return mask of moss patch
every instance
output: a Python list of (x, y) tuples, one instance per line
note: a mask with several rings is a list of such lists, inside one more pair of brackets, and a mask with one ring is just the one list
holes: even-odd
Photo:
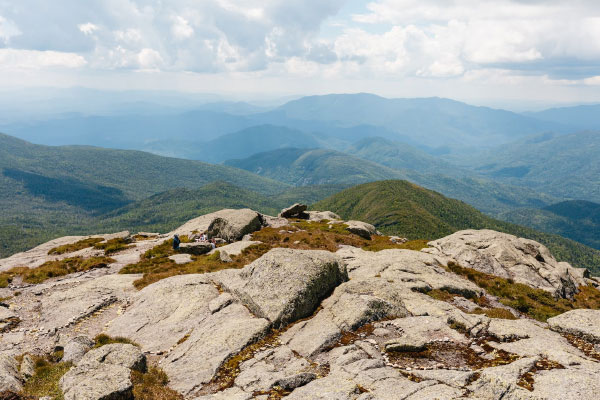
[(64, 245), (53, 248), (47, 253), (50, 255), (59, 255), (73, 252), (77, 251), (94, 246), (98, 243), (105, 241), (103, 238), (89, 238), (83, 239), (78, 241), (74, 243)]

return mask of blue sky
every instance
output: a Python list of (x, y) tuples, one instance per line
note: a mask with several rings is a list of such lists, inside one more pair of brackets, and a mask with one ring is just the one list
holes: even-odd
[(54, 0), (0, 0), (0, 89), (32, 86), (85, 87), (109, 89), (162, 89), (217, 93), (240, 97), (280, 96), (317, 93), (366, 91), (392, 97), (443, 96), (476, 102), (515, 101), (570, 103), (600, 101), (600, 2), (595, 0), (488, 0), (326, 0)]

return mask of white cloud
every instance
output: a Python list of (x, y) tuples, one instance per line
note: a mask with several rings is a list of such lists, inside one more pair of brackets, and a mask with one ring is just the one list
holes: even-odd
[(40, 69), (53, 67), (76, 68), (82, 67), (86, 64), (86, 60), (78, 54), (52, 51), (6, 49), (0, 49), (0, 67), (5, 68), (22, 69)]
[(89, 23), (79, 24), (78, 26), (79, 30), (84, 34), (86, 35), (90, 35), (94, 33), (94, 31), (98, 30), (99, 28), (98, 26), (92, 23), (88, 22)]
[(12, 21), (8, 20), (0, 15), (0, 42), (5, 42), (3, 43), (8, 44), (11, 37), (17, 36), (21, 34), (21, 32), (16, 24)]

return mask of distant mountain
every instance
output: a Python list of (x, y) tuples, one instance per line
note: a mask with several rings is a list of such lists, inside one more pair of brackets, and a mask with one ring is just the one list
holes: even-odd
[(284, 191), (288, 185), (251, 174), (245, 171), (226, 166), (214, 165), (201, 162), (161, 157), (144, 152), (76, 146), (56, 147), (36, 145), (5, 135), (0, 135), (0, 255), (4, 255), (9, 242), (16, 242), (19, 248), (27, 248), (55, 236), (72, 231), (73, 226), (85, 226), (93, 222), (98, 215), (166, 190), (182, 187), (195, 188), (211, 182), (224, 181), (240, 187), (271, 195)]
[(225, 164), (252, 172), (259, 175), (297, 186), (332, 184), (354, 184), (393, 178), (403, 178), (405, 175), (398, 171), (333, 150), (321, 149), (295, 149), (291, 148), (259, 153), (242, 160), (227, 160)]
[(446, 175), (451, 176), (458, 176), (473, 175), (472, 173), (461, 169), (442, 159), (433, 156), (419, 149), (407, 144), (394, 141), (379, 137), (370, 137), (361, 140), (348, 147), (345, 152), (352, 155), (381, 164), (394, 169), (409, 169), (423, 173), (438, 173), (442, 172)]
[[(517, 208), (528, 207), (538, 208), (556, 202), (556, 199), (529, 189), (499, 184), (493, 181), (471, 176), (461, 177), (454, 177), (437, 173), (423, 173), (408, 169), (396, 169), (333, 150), (282, 149), (256, 154), (245, 159), (225, 161), (225, 164), (290, 184), (298, 186), (309, 184), (358, 184), (372, 181), (392, 179), (405, 179), (452, 197), (461, 199), (487, 213), (494, 214)], [(391, 147), (387, 153), (384, 144), (378, 139), (374, 139), (372, 147), (367, 140), (363, 146), (359, 144), (353, 148), (357, 154), (377, 159), (377, 149), (381, 150), (381, 160), (395, 166), (416, 164), (418, 168), (422, 167), (429, 171), (439, 170), (444, 172), (460, 174), (458, 169), (428, 155), (413, 150), (403, 151), (401, 145), (396, 145), (399, 149)], [(431, 161), (431, 167), (425, 166)]]
[(460, 162), (478, 172), (505, 183), (523, 186), (564, 199), (581, 199), (600, 203), (600, 131), (589, 131), (565, 135), (544, 135), (531, 137), (512, 144), (502, 146), (470, 156), (456, 158), (452, 161)]
[(583, 130), (600, 130), (600, 104), (594, 105), (583, 105), (568, 107), (553, 108), (538, 112), (525, 113), (526, 116), (533, 117), (545, 121), (573, 126), (575, 126)]
[(520, 209), (509, 212), (502, 215), (502, 219), (511, 222), (522, 225), (528, 226), (540, 231), (557, 234), (577, 241), (600, 250), (600, 204), (584, 201), (565, 201), (540, 209)]
[(223, 135), (216, 139), (193, 146), (186, 147), (182, 150), (186, 152), (186, 158), (200, 160), (213, 163), (219, 163), (228, 159), (245, 158), (256, 153), (283, 148), (312, 148), (319, 147), (322, 142), (312, 135), (298, 130), (283, 127), (268, 125), (261, 125), (252, 127), (233, 133)]
[(244, 117), (221, 112), (197, 110), (174, 114), (91, 116), (80, 114), (66, 114), (59, 118), (38, 121), (34, 120), (24, 123), (16, 123), (0, 126), (0, 130), (22, 139), (38, 144), (53, 145), (91, 145), (111, 148), (145, 150), (152, 147), (152, 143), (161, 141), (165, 145), (163, 153), (175, 152), (178, 147), (192, 143), (209, 141), (224, 134), (231, 133), (255, 125), (254, 122)]
[(575, 266), (585, 267), (596, 273), (600, 273), (600, 251), (591, 248), (560, 236), (543, 233), (527, 228), (490, 218), (472, 207), (458, 200), (447, 198), (440, 194), (423, 188), (409, 182), (396, 180), (367, 183), (344, 190), (313, 205), (312, 209), (329, 210), (338, 213), (343, 219), (353, 219), (365, 221), (373, 224), (384, 233), (405, 236), (412, 239), (435, 239), (463, 229), (491, 229), (533, 239), (546, 245), (557, 258), (571, 263)]
[(261, 116), (262, 121), (275, 121), (285, 118), (293, 120), (334, 122), (338, 127), (350, 127), (362, 124), (382, 127), (410, 138), (418, 143), (432, 147), (453, 147), (488, 146), (509, 142), (524, 136), (548, 131), (565, 132), (573, 131), (569, 126), (545, 121), (503, 110), (472, 106), (456, 101), (440, 98), (389, 99), (370, 94), (335, 94), (320, 96), (310, 96), (289, 102), (282, 106)]

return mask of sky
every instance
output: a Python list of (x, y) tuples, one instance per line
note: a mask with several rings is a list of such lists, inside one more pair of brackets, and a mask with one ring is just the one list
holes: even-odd
[(369, 1), (345, 0), (0, 0), (0, 90), (30, 87), (80, 87), (117, 90), (162, 90), (213, 93), (240, 99), (329, 93), (370, 92), (389, 97), (417, 97), (440, 96), (484, 104), (536, 104), (600, 102), (600, 0), (379, 0)]

